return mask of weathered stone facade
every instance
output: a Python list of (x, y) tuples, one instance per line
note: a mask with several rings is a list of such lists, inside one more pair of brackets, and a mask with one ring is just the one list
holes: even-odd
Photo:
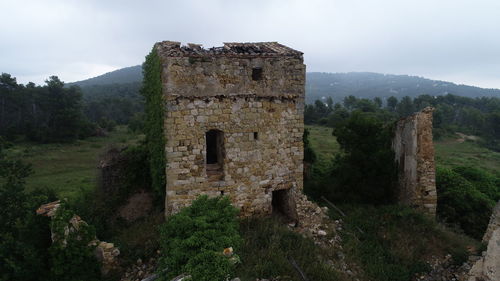
[(228, 195), (236, 207), (240, 208), (242, 216), (272, 213), (273, 205), (292, 217), (296, 217), (293, 211), (295, 192), (303, 190), (303, 118), (305, 87), (305, 67), (301, 53), (275, 42), (261, 43), (225, 43), (223, 47), (204, 49), (194, 44), (182, 46), (177, 42), (166, 41), (155, 44), (162, 66), (162, 88), (166, 109), (164, 126), (166, 141), (166, 215), (173, 214), (203, 193), (211, 196)]
[(398, 163), (399, 167), (399, 182), (398, 199), (400, 203), (419, 209), (433, 216), (436, 214), (437, 201), (437, 197), (435, 181), (435, 172), (434, 149), (432, 135), (432, 116), (433, 108), (427, 107), (421, 111), (399, 121), (396, 126), (393, 142), (393, 149), (395, 153), (395, 159)]

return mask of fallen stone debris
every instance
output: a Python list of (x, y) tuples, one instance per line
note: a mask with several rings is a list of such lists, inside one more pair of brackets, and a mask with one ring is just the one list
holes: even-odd
[(472, 262), (472, 258), (466, 262), (461, 265), (457, 265), (453, 262), (452, 257), (449, 253), (443, 257), (432, 257), (428, 264), (431, 269), (428, 273), (422, 274), (416, 274), (412, 280), (417, 281), (417, 280), (428, 281), (463, 281), (467, 280), (468, 273), (471, 267)]
[(141, 259), (137, 259), (136, 263), (129, 267), (123, 276), (119, 281), (152, 281), (157, 279), (155, 272), (157, 268), (158, 258), (161, 251), (157, 251), (156, 257), (151, 258), (145, 262)]
[(453, 265), (451, 255), (447, 255), (444, 257), (435, 257), (429, 264), (432, 270), (426, 274), (419, 274), (412, 280), (433, 281), (440, 281), (444, 280), (459, 281), (496, 281), (500, 280), (500, 200), (494, 209), (486, 232), (483, 238), (483, 242), (487, 244), (487, 250), (483, 252), (481, 256), (470, 256), (468, 260), (461, 265)]
[(335, 258), (325, 260), (325, 263), (332, 268), (349, 276), (354, 278), (359, 275), (360, 269), (354, 264), (347, 264), (341, 243), (342, 241), (340, 234), (343, 228), (343, 219), (333, 220), (328, 216), (329, 208), (327, 207), (321, 207), (315, 203), (309, 200), (305, 194), (301, 193), (296, 195), (296, 205), (299, 223), (296, 225), (289, 224), (290, 229), (299, 233), (306, 237), (313, 239), (315, 244), (334, 253)]
[[(95, 257), (102, 263), (101, 272), (103, 275), (107, 275), (111, 272), (118, 270), (120, 266), (119, 267), (118, 257), (121, 251), (111, 243), (101, 241), (95, 237), (89, 244), (89, 246), (95, 246)], [(67, 226), (65, 228), (65, 237), (58, 237), (52, 231), (51, 236), (53, 242), (63, 239), (63, 244), (66, 245), (66, 240), (69, 233), (77, 232), (81, 225), (87, 225), (87, 223), (75, 214), (68, 222)], [(56, 216), (57, 211), (61, 204), (60, 200), (52, 202), (40, 206), (35, 212), (39, 215), (46, 216), (52, 219)]]

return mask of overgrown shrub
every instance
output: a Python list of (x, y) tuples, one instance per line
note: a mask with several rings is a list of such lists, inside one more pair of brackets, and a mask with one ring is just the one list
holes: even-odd
[[(478, 243), (465, 236), (456, 234), (439, 226), (430, 218), (408, 207), (396, 205), (375, 206), (367, 205), (341, 205), (340, 207), (348, 216), (343, 218), (344, 222), (344, 230), (342, 234), (343, 248), (346, 254), (348, 263), (355, 263), (361, 266), (368, 280), (391, 281), (402, 281), (411, 280), (416, 273), (425, 272), (431, 269), (426, 262), (433, 256), (443, 256), (451, 253), (455, 264), (461, 264), (468, 255), (467, 248), (471, 246), (478, 247)], [(340, 219), (337, 213), (331, 213), (332, 219)]]
[(329, 249), (324, 249), (316, 245), (312, 239), (306, 238), (299, 234), (289, 229), (279, 219), (273, 218), (254, 218), (242, 222), (240, 228), (244, 241), (241, 251), (242, 264), (237, 267), (237, 276), (245, 281), (260, 278), (272, 279), (274, 277), (281, 276), (280, 280), (299, 281), (303, 280), (291, 263), (292, 258), (310, 280), (321, 281), (344, 280), (341, 274), (337, 272), (325, 263), (326, 260), (334, 260), (337, 254)]
[(476, 167), (466, 166), (460, 166), (458, 167), (454, 167), (453, 170), (472, 184), (473, 184), (475, 188), (484, 194), (490, 199), (496, 202), (500, 199), (500, 178), (492, 174), (485, 170)]
[(395, 190), (397, 182), (397, 167), (394, 161), (394, 154), (391, 148), (392, 134), (392, 129), (379, 120), (370, 113), (356, 111), (343, 123), (335, 128), (333, 133), (337, 138), (342, 150), (335, 158), (330, 169), (330, 173), (307, 187), (317, 196), (322, 195), (338, 202), (351, 202), (381, 204), (394, 202), (395, 196)]
[(167, 222), (160, 226), (160, 244), (163, 255), (160, 261), (159, 271), (161, 275), (161, 280), (168, 280), (183, 273), (191, 275), (193, 280), (200, 281), (209, 281), (224, 280), (233, 276), (234, 265), (228, 258), (223, 255), (223, 250), (232, 246), (237, 254), (241, 241), (237, 216), (238, 210), (231, 205), (228, 197), (219, 197), (210, 199), (206, 196), (201, 196), (193, 202), (191, 206), (184, 208), (178, 213), (168, 218)]
[[(148, 153), (148, 148), (144, 143), (130, 146), (125, 149), (113, 148), (108, 149), (102, 157), (111, 163), (112, 166), (108, 176), (113, 178), (104, 179), (102, 174), (99, 180), (99, 188), (81, 193), (80, 197), (70, 203), (71, 208), (77, 213), (85, 218), (90, 223), (95, 226), (98, 231), (100, 239), (110, 239), (119, 229), (116, 215), (118, 210), (127, 200), (133, 194), (141, 190), (151, 191), (151, 179), (149, 170)], [(163, 206), (163, 202), (157, 201), (157, 206)]]
[(94, 252), (97, 245), (91, 243), (95, 238), (95, 229), (91, 226), (85, 223), (78, 224), (78, 227), (71, 226), (69, 222), (73, 217), (74, 213), (68, 209), (65, 203), (62, 202), (51, 222), (51, 227), (55, 240), (50, 248), (51, 264), (51, 280), (58, 281), (66, 281), (75, 280), (79, 281), (100, 280), (100, 265), (95, 256)]
[(31, 172), (30, 166), (25, 164), (20, 161), (7, 158), (2, 151), (5, 144), (0, 137), (0, 201), (3, 205), (0, 209), (0, 281), (15, 280), (47, 280), (49, 273), (49, 262), (48, 249), (51, 242), (48, 218), (35, 215), (36, 208), (54, 197), (53, 193), (46, 191), (38, 190), (28, 193), (24, 189), (25, 179)]
[(481, 239), (488, 224), (492, 209), (498, 197), (497, 188), (494, 183), (495, 182), (487, 172), (482, 172), (473, 168), (460, 167), (455, 169), (444, 168), (438, 166), (436, 173), (436, 182), (438, 197), (438, 204), (437, 213), (439, 218), (445, 222), (459, 226), (465, 233), (477, 239)]

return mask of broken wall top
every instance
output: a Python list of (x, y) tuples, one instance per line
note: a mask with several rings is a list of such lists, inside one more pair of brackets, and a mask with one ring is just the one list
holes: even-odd
[(190, 44), (183, 46), (178, 42), (164, 41), (155, 44), (154, 50), (158, 53), (162, 66), (162, 74), (161, 74), (163, 93), (167, 100), (175, 100), (181, 98), (230, 97), (234, 98), (241, 97), (273, 98), (293, 100), (297, 99), (301, 104), (305, 94), (305, 78), (306, 68), (303, 62), (303, 53), (292, 49), (276, 42), (244, 43), (225, 43), (223, 47), (217, 47), (206, 49), (196, 44)]
[(237, 43), (224, 43), (224, 46), (220, 47), (214, 47), (206, 49), (200, 44), (189, 43), (181, 46), (181, 42), (169, 41), (163, 41), (155, 44), (155, 48), (159, 51), (160, 56), (165, 57), (194, 57), (217, 56), (249, 58), (256, 57), (291, 57), (302, 58), (303, 53), (276, 42)]

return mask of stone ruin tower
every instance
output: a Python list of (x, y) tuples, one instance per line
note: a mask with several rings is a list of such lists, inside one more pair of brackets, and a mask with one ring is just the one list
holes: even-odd
[(195, 43), (182, 46), (179, 42), (166, 41), (155, 44), (154, 48), (159, 56), (162, 67), (161, 75), (163, 96), (166, 106), (164, 129), (166, 144), (166, 215), (177, 212), (202, 193), (211, 196), (228, 195), (235, 206), (241, 210), (240, 214), (244, 216), (269, 214), (277, 210), (296, 221), (295, 192), (301, 192), (303, 187), (303, 117), (305, 90), (305, 67), (302, 53), (275, 42), (247, 43), (226, 43), (221, 47), (205, 49)]
[(434, 149), (432, 131), (432, 112), (435, 110), (431, 107), (427, 107), (420, 112), (414, 114), (397, 122), (393, 142), (393, 149), (395, 153), (395, 159), (399, 167), (399, 178), (398, 201), (403, 204), (413, 207), (426, 213), (434, 217), (436, 213), (437, 203), (437, 196), (435, 178), (435, 170)]

